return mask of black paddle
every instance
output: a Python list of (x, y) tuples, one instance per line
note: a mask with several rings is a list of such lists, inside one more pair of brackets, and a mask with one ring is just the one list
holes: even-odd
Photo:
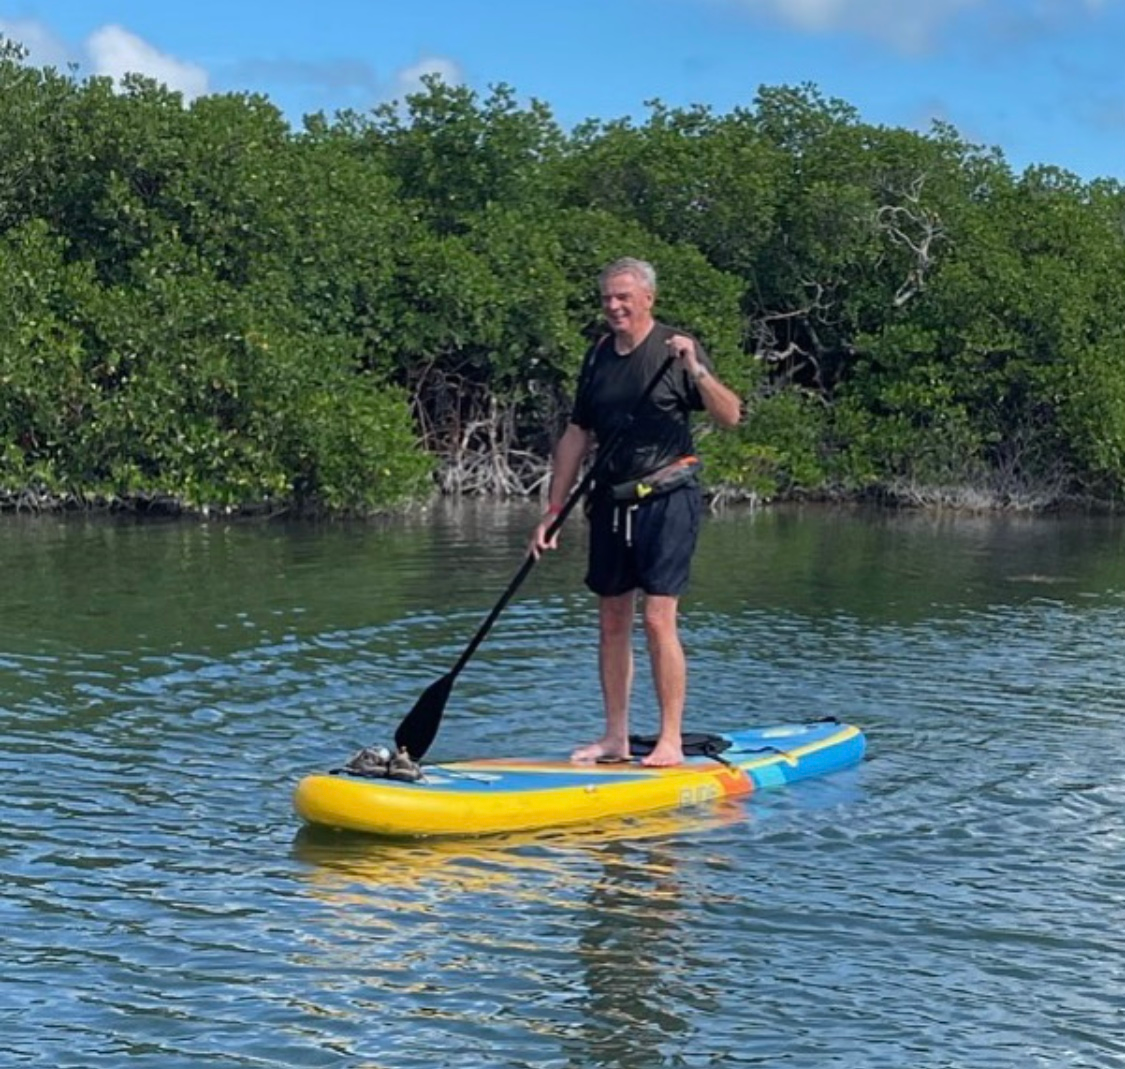
[[(396, 748), (405, 750), (415, 761), (419, 761), (434, 742), (450, 692), (457, 677), (485, 638), (494, 623), (538, 560), (530, 551), (523, 563), (452, 669), (428, 687), (396, 729), (394, 737)], [(561, 528), (569, 514), (589, 487), (612, 451), (619, 443), (641, 408), (675, 360), (675, 356), (669, 356), (649, 382), (626, 418), (598, 449), (594, 460), (544, 534), (549, 542)]]

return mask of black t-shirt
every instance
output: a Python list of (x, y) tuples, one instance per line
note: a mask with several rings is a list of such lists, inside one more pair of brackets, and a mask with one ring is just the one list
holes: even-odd
[[(598, 443), (605, 443), (633, 411), (641, 394), (668, 356), (666, 341), (678, 331), (657, 322), (642, 343), (628, 354), (616, 354), (612, 334), (603, 338), (585, 354), (570, 421), (594, 434)], [(663, 376), (610, 454), (599, 476), (600, 483), (611, 484), (642, 477), (682, 456), (690, 455), (694, 449), (690, 426), (690, 413), (705, 409), (696, 383), (677, 361)], [(711, 363), (699, 342), (695, 342), (700, 361), (711, 370)]]

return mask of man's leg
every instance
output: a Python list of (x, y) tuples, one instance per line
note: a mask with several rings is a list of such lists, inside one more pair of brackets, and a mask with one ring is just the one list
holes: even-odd
[(678, 597), (665, 595), (646, 595), (644, 603), (644, 622), (656, 693), (661, 712), (660, 729), (656, 745), (651, 753), (642, 760), (642, 764), (653, 766), (675, 765), (683, 762), (682, 739), (682, 728), (686, 691), (686, 659), (678, 634), (677, 617)]
[(602, 739), (574, 751), (571, 758), (575, 762), (588, 762), (603, 758), (627, 758), (629, 754), (629, 706), (634, 670), (632, 644), (632, 636), (635, 611), (635, 593), (631, 591), (621, 595), (599, 598), (599, 668), (605, 715), (605, 731)]
[(697, 540), (702, 509), (702, 496), (698, 486), (689, 484), (639, 510), (636, 543), (640, 586), (645, 591), (644, 622), (656, 693), (661, 713), (660, 728), (655, 749), (642, 760), (645, 765), (659, 766), (674, 765), (683, 762), (682, 729), (686, 697), (686, 672), (685, 655), (678, 633), (678, 599), (688, 585), (692, 558)]

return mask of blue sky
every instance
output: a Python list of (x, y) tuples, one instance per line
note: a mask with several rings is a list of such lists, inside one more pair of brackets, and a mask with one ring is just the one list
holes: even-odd
[(587, 118), (644, 120), (649, 99), (673, 106), (704, 104), (721, 113), (752, 103), (759, 87), (812, 82), (826, 95), (846, 100), (869, 122), (926, 130), (934, 118), (951, 123), (969, 141), (999, 148), (1017, 171), (1034, 164), (1058, 165), (1086, 179), (1125, 176), (1125, 0), (428, 0), (190, 0), (0, 0), (0, 32), (31, 48), (30, 62), (61, 67), (77, 63), (79, 76), (141, 71), (191, 95), (242, 90), (266, 94), (296, 124), (308, 112), (360, 109), (403, 96), (428, 71), (486, 94), (490, 86), (506, 82), (522, 101), (541, 99), (566, 129)]

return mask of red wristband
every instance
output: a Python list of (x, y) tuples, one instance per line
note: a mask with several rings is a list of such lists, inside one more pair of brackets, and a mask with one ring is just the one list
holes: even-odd
[(550, 504), (546, 507), (545, 515), (555, 517), (561, 514), (563, 510), (561, 506)]

